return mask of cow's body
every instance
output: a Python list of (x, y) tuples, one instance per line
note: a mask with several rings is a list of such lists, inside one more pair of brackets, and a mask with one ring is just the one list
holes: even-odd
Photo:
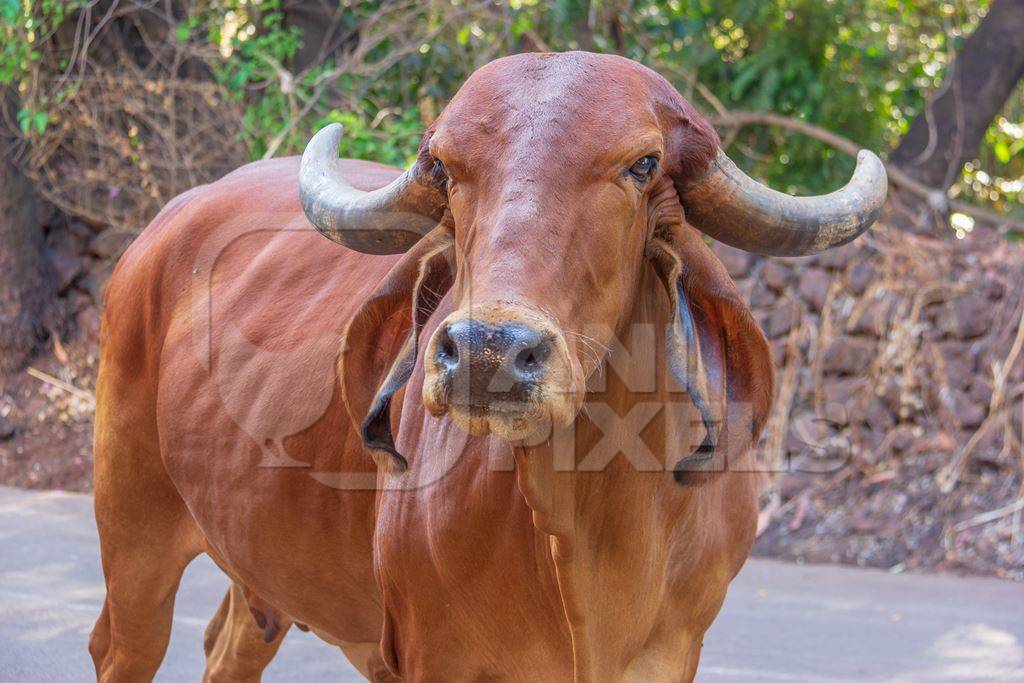
[[(411, 458), (411, 471), (393, 480), (438, 479), (409, 491), (342, 490), (353, 480), (342, 473), (375, 471), (342, 404), (336, 368), (342, 330), (397, 259), (362, 255), (331, 244), (310, 229), (299, 208), (295, 184), (297, 159), (257, 163), (174, 200), (125, 254), (108, 288), (96, 434), (97, 508), (108, 572), (123, 554), (138, 557), (134, 580), (149, 581), (151, 601), (163, 607), (186, 560), (203, 551), (260, 600), (340, 645), (364, 673), (385, 678), (378, 642), (398, 670), (417, 680), (569, 680), (575, 671), (584, 680), (686, 680), (696, 668), (701, 639), (749, 548), (756, 513), (752, 476), (726, 473), (698, 487), (681, 487), (666, 473), (640, 472), (620, 455), (604, 473), (550, 474), (550, 458), (540, 451), (525, 454), (514, 472), (512, 447), (494, 437), (466, 437), (446, 418), (429, 417), (418, 400), (423, 373), (417, 371), (394, 418), (400, 448)], [(264, 646), (247, 610), (235, 607), (210, 626), (210, 674), (262, 667), (280, 641)], [(367, 186), (386, 182), (396, 171), (360, 162), (344, 162), (354, 181)], [(639, 322), (668, 319), (667, 299), (661, 295), (638, 307)], [(581, 453), (602, 434), (582, 422), (577, 436)], [(134, 670), (147, 673), (160, 661), (156, 650)], [(92, 647), (101, 660), (107, 654), (101, 632)], [(612, 373), (607, 392), (614, 396), (618, 381)], [(627, 415), (630, 405), (619, 400), (615, 410)], [(664, 435), (651, 438), (664, 450)], [(382, 347), (401, 342), (385, 336)]]
[[(326, 243), (307, 223), (296, 200), (297, 158), (252, 164), (211, 185), (195, 189), (172, 202), (124, 255), (107, 291), (96, 432), (97, 510), (100, 527), (112, 516), (121, 525), (134, 510), (104, 516), (106, 506), (126, 506), (122, 487), (136, 488), (146, 519), (139, 522), (154, 530), (173, 526), (182, 543), (182, 555), (206, 550), (229, 573), (284, 612), (299, 615), (338, 641), (377, 644), (382, 612), (371, 570), (374, 491), (339, 492), (312, 479), (311, 471), (373, 471), (341, 406), (335, 373), (341, 332), (354, 310), (389, 269), (394, 258), (365, 256)], [(395, 172), (379, 165), (354, 161), (348, 166), (369, 184), (387, 182)], [(134, 481), (123, 481), (128, 471), (141, 471), (184, 504), (184, 511)], [(278, 467), (286, 458), (299, 467)], [(285, 586), (299, 586), (299, 591), (278, 591)], [(293, 423), (281, 433), (280, 422)]]

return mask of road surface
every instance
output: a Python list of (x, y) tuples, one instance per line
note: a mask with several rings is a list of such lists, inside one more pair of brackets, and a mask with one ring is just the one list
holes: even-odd
[[(830, 566), (802, 566), (752, 559), (734, 583), (722, 613), (707, 636), (698, 682), (745, 682), (848, 683), (874, 681), (895, 683), (963, 681), (1024, 683), (1024, 585), (992, 579), (906, 575)], [(103, 588), (90, 497), (78, 494), (29, 492), (0, 487), (0, 682), (87, 681), (94, 677), (85, 642), (102, 600)], [(171, 643), (157, 681), (199, 681), (202, 673), (202, 632), (225, 590), (226, 579), (204, 556), (189, 566), (179, 591)], [(339, 652), (310, 635), (293, 629), (263, 679), (268, 682), (361, 681)]]

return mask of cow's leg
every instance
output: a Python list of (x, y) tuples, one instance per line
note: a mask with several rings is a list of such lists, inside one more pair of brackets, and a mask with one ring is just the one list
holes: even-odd
[[(125, 520), (114, 528), (100, 521), (101, 555), (107, 592), (102, 612), (91, 634), (89, 645), (99, 681), (147, 681), (153, 677), (163, 658), (170, 635), (175, 596), (182, 572), (198, 551), (184, 540), (192, 534), (177, 520), (161, 519), (160, 513), (149, 508), (152, 520)], [(145, 516), (148, 509), (141, 508), (138, 515)]]
[(256, 622), (242, 588), (236, 583), (232, 583), (217, 611), (207, 626), (204, 643), (206, 654), (206, 671), (203, 680), (210, 683), (260, 681), (263, 670), (270, 662), (278, 650), (290, 626), (291, 621), (285, 622), (268, 643), (264, 639), (265, 631)]
[(89, 646), (99, 682), (148, 681), (154, 676), (164, 655), (170, 635), (175, 595), (182, 572), (202, 548), (201, 535), (165, 471), (158, 453), (147, 449), (155, 441), (139, 437), (139, 429), (110, 430), (109, 411), (103, 405), (97, 414), (94, 478), (96, 521), (100, 539), (100, 552), (106, 587), (105, 603), (89, 639)]
[[(187, 552), (176, 537), (176, 529), (163, 528), (159, 523), (136, 529), (137, 536), (129, 542), (124, 533), (111, 534), (101, 532), (101, 553), (107, 592), (102, 611), (90, 637), (89, 647), (99, 681), (145, 681), (151, 679), (162, 661), (170, 635), (173, 615), (174, 599), (182, 572), (197, 552)], [(168, 544), (161, 548), (161, 538)]]

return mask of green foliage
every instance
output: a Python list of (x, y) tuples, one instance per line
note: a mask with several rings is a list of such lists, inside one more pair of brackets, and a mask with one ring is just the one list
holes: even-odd
[[(306, 38), (277, 0), (199, 0), (174, 25), (168, 37), (201, 52), (227, 97), (245, 108), (240, 129), (235, 132), (253, 158), (299, 152), (313, 130), (331, 120), (347, 126), (343, 154), (401, 165), (413, 157), (421, 131), (474, 68), (492, 58), (515, 52), (540, 49), (613, 51), (646, 63), (667, 77), (703, 111), (713, 116), (718, 105), (730, 110), (772, 111), (819, 125), (881, 152), (893, 148), (941, 81), (954, 53), (983, 16), (989, 0), (689, 0), (473, 0), (394, 3), (383, 0), (341, 0), (333, 21), (344, 39), (315, 64), (295, 69), (296, 57)], [(730, 154), (751, 172), (778, 187), (799, 193), (832, 190), (849, 176), (854, 160), (816, 141), (776, 128), (751, 126), (730, 137)], [(73, 14), (84, 0), (0, 0), (0, 83), (32, 89), (32, 72), (41, 58), (37, 43)], [(969, 165), (958, 189), (981, 199), (1003, 202), (1021, 198), (1024, 172), (1024, 106), (1019, 97), (989, 132), (976, 164)], [(17, 123), (26, 135), (41, 134), (52, 119), (46, 112), (61, 94), (37, 93), (23, 100)]]
[[(55, 30), (82, 4), (83, 0), (47, 0), (23, 4), (21, 0), (0, 0), (0, 86), (12, 86), (22, 91), (31, 86), (29, 79), (42, 54), (37, 47), (41, 37)], [(21, 107), (16, 114), (17, 122), (22, 134), (44, 133), (49, 122), (49, 114), (46, 110)], [(63, 96), (63, 91), (51, 95), (41, 95), (38, 100), (43, 107)]]
[(33, 111), (26, 108), (21, 108), (17, 113), (17, 118), (20, 130), (24, 134), (29, 134), (33, 129), (40, 134), (44, 133), (49, 119), (49, 114), (45, 111)]
[(0, 65), (0, 85), (18, 84), (31, 73), (33, 68), (42, 56), (36, 46), (41, 38), (61, 25), (65, 19), (83, 4), (84, 0), (45, 0), (23, 4), (21, 0), (0, 0)]
[(318, 129), (330, 123), (342, 123), (346, 131), (341, 143), (340, 154), (347, 157), (377, 161), (397, 166), (404, 166), (414, 161), (423, 130), (423, 125), (418, 108), (410, 108), (398, 113), (393, 113), (370, 120), (359, 112), (333, 110), (303, 133), (301, 137), (305, 141)]
[[(532, 49), (584, 49), (614, 51), (652, 66), (669, 79), (704, 111), (713, 116), (715, 103), (694, 89), (700, 83), (728, 110), (772, 111), (809, 122), (841, 134), (883, 154), (894, 147), (941, 81), (958, 48), (984, 15), (988, 0), (959, 0), (955, 3), (912, 0), (696, 0), (605, 0), (510, 0), (499, 13), (469, 12), (399, 62), (385, 77), (361, 84), (358, 111), (374, 112), (374, 102), (406, 108), (427, 97), (443, 103), (485, 57)], [(747, 127), (738, 132), (729, 151), (749, 172), (792, 192), (823, 192), (833, 190), (848, 178), (855, 160), (813, 139), (772, 127)], [(1012, 109), (1009, 120), (994, 126), (979, 156), (981, 165), (994, 171), (986, 188), (969, 169), (958, 189), (990, 201), (1017, 198), (1013, 179), (1024, 175), (1024, 136), (1016, 132), (1024, 123), (1020, 112)], [(348, 19), (360, 22), (380, 5), (363, 1)]]

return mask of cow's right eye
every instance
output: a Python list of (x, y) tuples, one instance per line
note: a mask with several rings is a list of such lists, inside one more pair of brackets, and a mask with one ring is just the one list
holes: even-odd
[(628, 170), (631, 176), (637, 181), (642, 183), (648, 180), (653, 170), (657, 167), (658, 161), (657, 157), (649, 155), (643, 157), (634, 163)]
[(444, 165), (440, 160), (435, 158), (431, 171), (431, 179), (435, 185), (443, 188), (448, 182), (449, 178), (447, 170)]

